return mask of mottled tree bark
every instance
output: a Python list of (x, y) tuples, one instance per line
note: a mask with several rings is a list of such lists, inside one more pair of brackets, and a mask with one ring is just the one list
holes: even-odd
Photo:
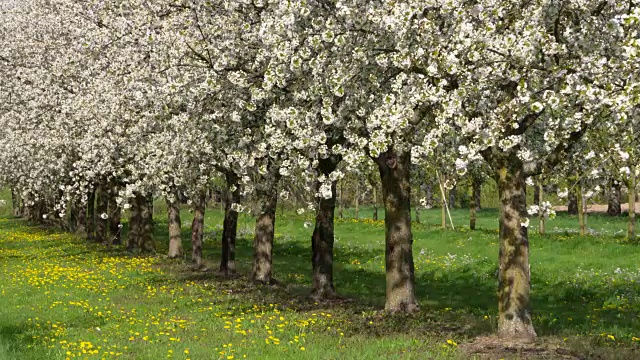
[(79, 201), (77, 204), (78, 208), (78, 212), (76, 224), (75, 228), (77, 233), (85, 233), (87, 230), (87, 204), (82, 202), (83, 201)]
[(31, 198), (32, 198), (29, 193), (23, 200), (23, 205), (22, 216), (28, 220), (32, 221), (33, 213), (33, 206), (30, 205)]
[(14, 217), (18, 217), (22, 216), (21, 209), (21, 200), (19, 195), (17, 191), (13, 188), (11, 188), (12, 208), (12, 213)]
[(628, 240), (632, 242), (636, 241), (636, 235), (635, 231), (636, 223), (636, 215), (635, 210), (636, 194), (637, 178), (635, 173), (635, 169), (633, 166), (632, 168), (629, 181), (628, 192), (629, 211), (628, 212)]
[(225, 215), (223, 223), (222, 246), (222, 253), (219, 272), (225, 276), (235, 273), (236, 269), (235, 259), (237, 234), (238, 212), (232, 209), (232, 204), (240, 202), (240, 190), (237, 175), (230, 171), (225, 174), (227, 185), (227, 189), (225, 193), (224, 203), (225, 207)]
[[(327, 199), (321, 197), (315, 221), (315, 226), (312, 237), (312, 275), (313, 281), (311, 295), (312, 299), (319, 299), (335, 297), (336, 293), (333, 281), (333, 259), (334, 237), (334, 217), (336, 201), (336, 181), (331, 183), (331, 198)], [(328, 159), (320, 159), (319, 168), (322, 173), (327, 176), (336, 169), (339, 159), (335, 157), (329, 157)], [(317, 182), (317, 191), (321, 184)]]
[(567, 210), (568, 214), (573, 215), (577, 215), (578, 213), (578, 198), (576, 195), (575, 190), (571, 190), (568, 194), (568, 206)]
[(153, 235), (153, 219), (150, 203), (153, 199), (136, 193), (134, 198), (130, 200), (132, 205), (130, 212), (128, 240), (128, 249), (131, 250), (137, 249), (144, 252), (155, 252), (155, 247)]
[(359, 200), (360, 194), (359, 181), (356, 180), (355, 197), (355, 219), (358, 220), (359, 218)]
[(180, 258), (184, 255), (181, 236), (181, 227), (180, 210), (178, 200), (176, 196), (172, 201), (166, 200), (167, 207), (169, 240), (169, 244), (168, 257), (171, 259)]
[(108, 225), (108, 191), (105, 185), (101, 184), (98, 187), (96, 195), (96, 214), (95, 241), (110, 246), (112, 242), (110, 238), (107, 233)]
[(581, 186), (578, 185), (576, 188), (577, 190), (577, 201), (578, 213), (579, 227), (579, 231), (580, 235), (587, 235), (587, 215), (585, 209), (584, 197)]
[(533, 342), (536, 337), (530, 314), (530, 284), (529, 245), (527, 228), (521, 224), (528, 216), (526, 209), (526, 187), (522, 162), (513, 154), (511, 157), (494, 164), (496, 172), (496, 177), (501, 205), (500, 210), (499, 233), (500, 242), (499, 261), (499, 283), (498, 287), (499, 303), (498, 336), (502, 338), (527, 342)]
[(259, 283), (268, 284), (273, 282), (272, 275), (272, 262), (277, 200), (277, 191), (274, 187), (263, 191), (259, 191), (259, 197), (263, 201), (261, 210), (256, 219), (254, 239), (254, 261), (252, 273), (252, 280)]
[(204, 232), (204, 219), (206, 203), (206, 192), (202, 191), (196, 197), (193, 201), (194, 218), (193, 219), (191, 232), (192, 250), (192, 262), (197, 269), (203, 266), (202, 252), (202, 244)]
[(378, 219), (378, 205), (377, 192), (377, 188), (374, 183), (373, 190), (373, 220), (377, 221)]
[(147, 196), (141, 196), (138, 198), (140, 203), (142, 223), (141, 234), (138, 245), (141, 251), (146, 252), (155, 252), (155, 245), (153, 233), (153, 198), (151, 194)]
[(482, 188), (483, 178), (480, 176), (474, 176), (473, 180), (472, 181), (472, 197), (473, 197), (475, 201), (475, 205), (478, 210), (482, 208), (481, 202), (481, 198)]
[(622, 212), (621, 209), (621, 188), (622, 184), (615, 180), (611, 180), (610, 188), (608, 195), (608, 201), (607, 214), (610, 216), (620, 216)]
[(425, 189), (427, 206), (428, 208), (432, 208), (434, 204), (434, 196), (433, 189), (433, 185), (430, 181), (426, 183)]
[(78, 215), (79, 209), (78, 202), (74, 200), (70, 202), (68, 206), (69, 210), (68, 224), (67, 226), (69, 231), (71, 232), (75, 232), (78, 220)]
[(540, 189), (541, 187), (538, 181), (536, 181), (534, 185), (534, 192), (533, 201), (534, 205), (540, 205)]
[(475, 230), (476, 228), (477, 214), (477, 206), (476, 197), (474, 193), (475, 188), (476, 187), (472, 185), (472, 194), (470, 198), (470, 217), (469, 224), (470, 230)]
[(30, 220), (35, 222), (39, 224), (43, 224), (44, 220), (43, 216), (45, 213), (43, 201), (41, 199), (39, 200), (35, 200), (33, 205), (31, 207), (30, 213), (31, 217)]
[(116, 200), (117, 194), (117, 189), (114, 187), (112, 187), (109, 192), (108, 197), (108, 222), (109, 232), (108, 236), (112, 244), (116, 245), (120, 245), (122, 243), (121, 234), (121, 216), (122, 210), (118, 205)]
[(89, 241), (95, 241), (95, 230), (96, 226), (95, 211), (95, 198), (96, 192), (95, 187), (89, 191), (88, 195), (87, 206), (87, 219), (86, 223), (87, 239)]
[(409, 151), (397, 152), (393, 149), (390, 149), (375, 159), (380, 172), (385, 210), (385, 234), (386, 290), (386, 299), (385, 310), (389, 312), (414, 312), (418, 310), (415, 294), (414, 264), (412, 250), (411, 212), (410, 197), (411, 190), (410, 177), (411, 155)]
[(142, 227), (142, 216), (140, 204), (138, 200), (139, 195), (129, 200), (131, 206), (130, 210), (129, 223), (129, 227), (127, 237), (127, 246), (128, 250), (132, 251), (138, 247), (139, 239), (141, 235)]

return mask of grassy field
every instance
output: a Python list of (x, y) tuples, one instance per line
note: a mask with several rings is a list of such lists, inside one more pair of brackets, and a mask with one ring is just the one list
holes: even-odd
[[(483, 358), (467, 353), (466, 346), (479, 336), (490, 335), (496, 328), (497, 210), (480, 210), (477, 231), (469, 231), (467, 210), (453, 210), (456, 231), (438, 229), (440, 210), (422, 211), (422, 224), (414, 224), (414, 248), (417, 290), (422, 312), (413, 316), (384, 315), (384, 230), (382, 221), (341, 219), (336, 220), (335, 284), (344, 301), (317, 303), (307, 301), (311, 271), (309, 214), (278, 213), (273, 271), (281, 286), (257, 286), (249, 284), (245, 276), (250, 270), (253, 220), (247, 215), (240, 216), (238, 250), (240, 276), (232, 279), (217, 278), (215, 271), (191, 272), (188, 258), (176, 261), (166, 259), (167, 236), (165, 218), (160, 205), (156, 209), (158, 256), (136, 256), (118, 248), (109, 250), (71, 235), (31, 226), (21, 220), (0, 217), (0, 359), (122, 358), (127, 359), (366, 359), (375, 358), (456, 359)], [(624, 242), (625, 219), (589, 216), (592, 236), (577, 236), (577, 218), (563, 215), (547, 223), (549, 235), (537, 236), (534, 220), (531, 226), (531, 262), (534, 317), (540, 352), (489, 354), (487, 358), (568, 358), (631, 359), (640, 357), (640, 247)], [(215, 270), (219, 256), (222, 213), (212, 209), (206, 216), (205, 254), (209, 267)], [(182, 211), (185, 247), (188, 253), (190, 213)], [(371, 209), (361, 209), (361, 216), (371, 215)]]

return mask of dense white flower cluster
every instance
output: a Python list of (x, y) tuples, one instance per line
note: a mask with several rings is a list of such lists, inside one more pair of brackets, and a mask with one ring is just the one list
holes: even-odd
[(555, 210), (553, 210), (552, 204), (548, 201), (544, 201), (539, 205), (532, 205), (527, 209), (528, 214), (532, 216), (537, 215), (549, 219), (555, 218), (556, 214)]
[[(254, 172), (272, 179), (303, 175), (312, 183), (318, 159), (339, 153), (349, 169), (392, 148), (411, 148), (413, 162), (424, 162), (448, 135), (466, 143), (452, 160), (457, 174), (465, 174), (469, 162), (477, 161), (481, 153), (493, 147), (505, 153), (515, 149), (522, 161), (531, 164), (563, 143), (573, 132), (591, 123), (605, 110), (617, 119), (637, 119), (638, 6), (591, 1), (571, 2), (561, 6), (553, 2), (482, 1), (471, 4), (461, 1), (336, 2), (329, 6), (320, 1), (263, 2), (239, 1), (177, 1), (107, 0), (87, 2), (72, 0), (2, 2), (0, 69), (4, 83), (0, 94), (3, 143), (0, 166), (3, 182), (17, 185), (25, 196), (53, 196), (60, 188), (66, 198), (83, 198), (96, 182), (116, 179), (124, 185), (119, 203), (126, 203), (132, 194), (152, 192), (171, 199), (178, 187), (196, 189), (205, 185), (222, 170), (239, 174), (245, 195), (254, 191)], [(340, 134), (339, 143), (327, 147), (328, 137)], [(330, 196), (326, 185), (317, 195)]]

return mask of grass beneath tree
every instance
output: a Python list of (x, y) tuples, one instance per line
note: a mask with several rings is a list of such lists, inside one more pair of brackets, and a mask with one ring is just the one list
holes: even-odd
[[(137, 256), (120, 249), (106, 249), (69, 234), (30, 226), (22, 220), (0, 218), (0, 355), (0, 359), (57, 359), (76, 358), (169, 359), (355, 359), (374, 358), (457, 359), (482, 358), (464, 351), (473, 340), (496, 331), (497, 210), (480, 210), (477, 231), (469, 231), (467, 210), (453, 210), (454, 230), (440, 230), (440, 210), (422, 211), (420, 224), (414, 224), (414, 248), (417, 293), (422, 312), (412, 317), (384, 315), (384, 225), (382, 221), (344, 219), (336, 221), (335, 284), (344, 301), (317, 303), (306, 300), (311, 280), (310, 250), (311, 214), (278, 213), (274, 254), (274, 276), (282, 283), (279, 287), (250, 285), (246, 278), (251, 268), (253, 219), (242, 214), (239, 223), (238, 258), (239, 276), (232, 279), (217, 278), (222, 216), (219, 210), (210, 210), (206, 216), (205, 255), (210, 272), (192, 272), (187, 258), (172, 262), (163, 256), (167, 247), (166, 219), (160, 206), (156, 208), (158, 256)], [(537, 236), (534, 219), (531, 224), (531, 263), (534, 322), (543, 352), (501, 352), (500, 358), (573, 358), (632, 359), (640, 356), (640, 247), (625, 242), (626, 219), (594, 215), (589, 217), (590, 237), (577, 236), (577, 218), (564, 215), (547, 222), (548, 235)], [(190, 213), (182, 211), (184, 246), (188, 254)], [(371, 209), (361, 209), (360, 216), (371, 216)], [(344, 215), (353, 216), (351, 208)]]

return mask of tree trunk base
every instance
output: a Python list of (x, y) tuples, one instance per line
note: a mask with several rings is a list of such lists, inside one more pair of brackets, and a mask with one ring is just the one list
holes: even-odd
[(514, 342), (524, 344), (530, 344), (535, 342), (537, 335), (529, 318), (528, 324), (517, 316), (510, 320), (506, 320), (499, 326), (498, 337), (504, 341), (512, 343)]
[(219, 269), (216, 274), (217, 276), (218, 277), (228, 279), (230, 279), (238, 277), (239, 274), (234, 270), (229, 269), (225, 270)]
[(410, 303), (392, 304), (386, 303), (385, 306), (385, 312), (392, 314), (398, 314), (403, 313), (410, 314), (414, 314), (420, 311), (420, 309), (417, 303)]
[(330, 287), (323, 287), (321, 288), (316, 288), (312, 289), (309, 295), (309, 298), (314, 301), (319, 301), (335, 299), (339, 298), (334, 288)]
[(282, 283), (274, 278), (266, 279), (262, 279), (253, 277), (251, 280), (254, 284), (261, 285), (280, 286)]

